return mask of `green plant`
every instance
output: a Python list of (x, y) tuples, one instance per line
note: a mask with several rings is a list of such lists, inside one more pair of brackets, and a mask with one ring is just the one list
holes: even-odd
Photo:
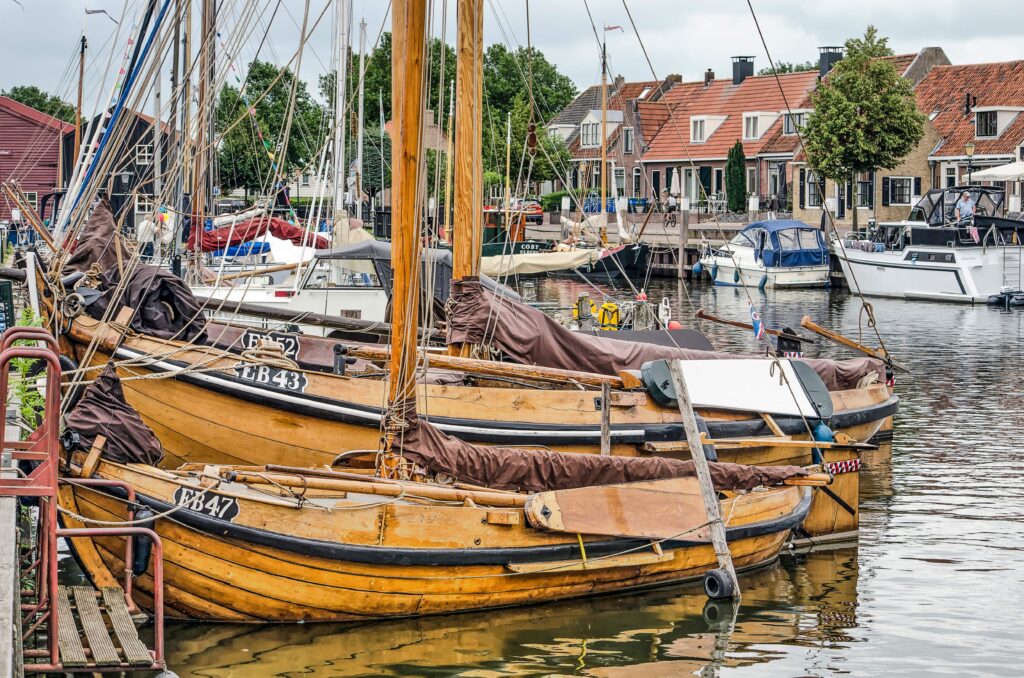
[[(11, 380), (11, 387), (20, 404), (19, 411), (21, 418), (31, 426), (37, 426), (39, 419), (39, 415), (43, 408), (44, 402), (43, 397), (34, 386), (33, 380), (28, 377), (28, 373), (36, 362), (33, 358), (16, 358), (11, 361), (11, 367), (17, 377)], [(18, 321), (18, 326), (38, 326), (42, 324), (30, 308), (26, 307), (23, 311)], [(32, 342), (18, 341), (15, 345), (28, 345)]]
[(725, 169), (725, 178), (728, 207), (730, 211), (739, 213), (746, 211), (746, 185), (745, 170), (746, 160), (742, 142), (738, 139), (728, 153)]
[(557, 212), (561, 210), (561, 206), (562, 198), (568, 195), (568, 191), (562, 190), (549, 193), (541, 197), (539, 202), (545, 212)]

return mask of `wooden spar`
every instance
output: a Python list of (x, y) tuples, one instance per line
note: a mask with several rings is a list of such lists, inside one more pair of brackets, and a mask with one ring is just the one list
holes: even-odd
[(805, 315), (801, 321), (801, 326), (834, 342), (891, 364), (895, 368), (905, 373), (909, 373), (909, 369), (894, 361), (884, 349), (872, 349), (844, 336), (839, 333), (825, 328), (813, 322), (810, 317)]
[[(706, 312), (704, 309), (698, 309), (695, 314), (696, 318), (743, 329), (751, 330), (754, 328), (750, 324), (718, 317)], [(794, 335), (790, 335), (775, 329), (765, 328), (766, 333), (773, 336), (784, 336), (788, 339), (804, 343), (815, 343), (813, 339), (804, 338)]]
[(354, 190), (354, 200), (355, 218), (362, 220), (362, 204), (364, 133), (365, 68), (366, 21), (362, 19), (360, 23), (360, 36), (359, 83), (357, 105), (356, 171), (356, 178)]
[(447, 143), (445, 163), (445, 175), (444, 214), (442, 240), (448, 243), (452, 242), (451, 221), (452, 205), (451, 207), (452, 179), (453, 138), (454, 108), (454, 81), (449, 86), (449, 107), (447, 125)]
[(39, 236), (48, 246), (54, 253), (58, 249), (50, 234), (43, 224), (40, 217), (30, 203), (20, 186), (5, 181), (3, 188), (11, 202), (21, 211), (24, 218), (29, 223)]
[(607, 245), (607, 203), (606, 184), (607, 162), (607, 71), (606, 48), (605, 42), (602, 40), (601, 51), (602, 68), (601, 75), (601, 150), (600, 183), (600, 217), (599, 222), (601, 245)]
[(81, 144), (82, 122), (83, 90), (85, 59), (85, 54), (87, 47), (87, 41), (84, 32), (81, 38), (79, 57), (79, 74), (77, 86), (77, 93), (73, 149), (72, 162), (77, 162)]
[(510, 224), (511, 214), (511, 187), (510, 183), (511, 147), (511, 112), (509, 112), (507, 118), (506, 141), (506, 157), (505, 180), (505, 195), (504, 216), (503, 225), (506, 232), (506, 238), (511, 239), (511, 228)]
[(211, 0), (201, 0), (200, 33), (198, 76), (197, 114), (198, 118), (197, 132), (192, 189), (192, 201), (193, 229), (201, 229), (206, 208), (205, 200), (206, 194), (205, 186), (207, 181), (207, 152), (206, 145), (209, 141), (206, 135), (208, 117), (207, 88), (207, 81), (210, 69), (210, 61), (209, 57), (212, 47), (213, 36), (211, 28), (212, 15)]
[[(508, 363), (435, 353), (430, 353), (423, 359), (432, 366), (482, 375), (498, 376), (508, 378), (545, 381), (564, 384), (573, 382), (597, 387), (606, 384), (610, 387), (618, 389), (624, 388), (620, 377), (537, 366)], [(374, 361), (390, 360), (394, 349), (366, 346), (348, 346), (348, 356)], [(409, 350), (412, 355), (416, 355), (416, 350)]]
[[(401, 407), (415, 399), (419, 302), (420, 249), (418, 196), (423, 116), (424, 57), (426, 24), (425, 3), (417, 0), (397, 0), (392, 7), (393, 42), (392, 65), (392, 98), (394, 127), (392, 138), (393, 193), (392, 262), (393, 273), (391, 350), (389, 360), (388, 404), (390, 408)], [(395, 425), (395, 416), (387, 418), (390, 424)]]
[(478, 73), (477, 62), (483, 58), (478, 52), (482, 20), (483, 0), (459, 0), (457, 8), (457, 55), (455, 133), (454, 222), (451, 236), (453, 248), (453, 281), (479, 275), (481, 253), (478, 232), (482, 231), (482, 177), (477, 170), (477, 163), (483, 150), (477, 130), (482, 126), (482, 89), (477, 82)]
[(255, 269), (233, 273), (221, 276), (219, 279), (221, 282), (241, 278), (248, 277), (276, 272), (292, 270), (296, 269), (301, 263), (309, 263), (307, 262), (297, 262), (272, 266), (259, 269)]
[(715, 492), (696, 419), (689, 396), (681, 359), (670, 362), (672, 380), (687, 440), (699, 482), (711, 535), (711, 539), (718, 561), (719, 567), (725, 571), (733, 582), (733, 597), (738, 601), (741, 596), (736, 574), (726, 537), (725, 525), (722, 519), (720, 503)]

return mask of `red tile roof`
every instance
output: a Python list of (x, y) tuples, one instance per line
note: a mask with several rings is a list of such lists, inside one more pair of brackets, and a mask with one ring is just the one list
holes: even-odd
[(13, 114), (36, 123), (40, 126), (63, 132), (68, 132), (74, 129), (73, 125), (41, 112), (36, 109), (5, 96), (0, 96), (0, 106)]
[[(568, 151), (570, 156), (573, 160), (582, 159), (599, 159), (601, 155), (601, 146), (583, 148), (581, 145), (581, 140), (578, 134), (568, 146)], [(608, 153), (613, 149), (621, 133), (622, 125), (620, 125), (609, 134), (607, 145)]]
[[(725, 158), (732, 145), (743, 136), (743, 113), (748, 112), (779, 112), (785, 110), (785, 101), (793, 102), (801, 101), (817, 80), (817, 70), (780, 75), (777, 83), (774, 76), (750, 76), (737, 86), (730, 79), (716, 80), (709, 86), (696, 89), (689, 100), (677, 106), (673, 112), (674, 123), (666, 122), (652, 141), (649, 149), (644, 155), (645, 161)], [(690, 116), (726, 116), (725, 120), (704, 143), (690, 143)], [(774, 135), (774, 129), (782, 125), (781, 115), (759, 139), (742, 142), (746, 156), (751, 157), (760, 152), (766, 141)]]
[(965, 156), (965, 143), (974, 142), (976, 155), (1015, 155), (1017, 147), (1024, 142), (1024, 114), (1019, 114), (997, 138), (975, 138), (975, 114), (964, 115), (965, 97), (968, 93), (977, 98), (977, 107), (1024, 107), (1024, 61), (1007, 62), (934, 67), (915, 90), (919, 110), (930, 118), (943, 140), (934, 155), (946, 157)]

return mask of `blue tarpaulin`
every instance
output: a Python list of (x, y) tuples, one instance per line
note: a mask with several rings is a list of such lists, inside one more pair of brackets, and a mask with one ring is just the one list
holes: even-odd
[[(229, 247), (226, 251), (226, 256), (230, 257), (243, 256), (248, 256), (254, 254), (261, 255), (270, 251), (270, 245), (264, 241), (252, 241)], [(218, 250), (213, 252), (213, 256), (225, 256), (225, 250)]]
[(821, 231), (802, 222), (790, 220), (773, 220), (753, 223), (744, 228), (737, 238), (743, 237), (751, 243), (755, 250), (755, 257), (763, 262), (766, 267), (784, 267), (819, 266), (828, 263), (828, 246)]

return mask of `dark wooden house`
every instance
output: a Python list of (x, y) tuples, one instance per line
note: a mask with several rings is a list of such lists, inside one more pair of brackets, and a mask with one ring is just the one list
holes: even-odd
[[(34, 209), (38, 209), (42, 198), (56, 191), (59, 177), (59, 152), (61, 135), (72, 131), (74, 126), (7, 97), (0, 96), (0, 183), (12, 180), (18, 183), (27, 196)], [(0, 221), (10, 221), (12, 207), (6, 199), (0, 197)], [(45, 213), (43, 218), (49, 218), (51, 214)]]

